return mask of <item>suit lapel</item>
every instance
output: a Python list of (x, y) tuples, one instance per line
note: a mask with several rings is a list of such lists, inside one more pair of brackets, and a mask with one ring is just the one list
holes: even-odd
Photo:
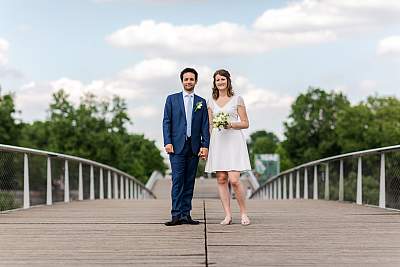
[(195, 111), (196, 107), (196, 106), (199, 100), (199, 97), (196, 95), (195, 94), (193, 98), (193, 102), (192, 117), (192, 122), (193, 122), (195, 114), (197, 113)]
[(186, 119), (186, 114), (184, 104), (183, 97), (183, 93), (182, 91), (179, 95), (178, 93), (178, 101), (180, 109), (183, 113), (183, 114), (185, 117)]

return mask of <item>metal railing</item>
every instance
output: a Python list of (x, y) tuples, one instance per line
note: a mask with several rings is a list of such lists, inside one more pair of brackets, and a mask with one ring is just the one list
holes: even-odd
[(78, 200), (111, 199), (137, 199), (156, 198), (154, 194), (143, 185), (140, 181), (128, 174), (110, 166), (93, 161), (78, 157), (45, 151), (5, 145), (0, 145), (0, 212), (8, 210), (22, 208), (26, 209), (34, 205), (40, 205), (44, 204), (51, 205), (55, 202), (67, 202)]
[(303, 164), (283, 172), (271, 178), (263, 184), (254, 192), (250, 198), (257, 199), (320, 199), (354, 202), (358, 204), (365, 204), (377, 206), (384, 208), (400, 209), (400, 145), (386, 147), (361, 151), (334, 156)]

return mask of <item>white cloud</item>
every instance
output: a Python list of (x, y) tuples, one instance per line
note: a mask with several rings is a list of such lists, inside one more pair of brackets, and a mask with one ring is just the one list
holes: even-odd
[(186, 3), (191, 2), (196, 3), (201, 2), (205, 0), (90, 0), (94, 3), (99, 4), (103, 4), (122, 3), (129, 3), (136, 4), (142, 2), (167, 5), (169, 4), (182, 3), (188, 4)]
[(159, 58), (154, 58), (152, 59), (147, 59), (135, 65), (134, 67), (123, 70), (120, 74), (121, 78), (129, 80), (143, 81), (163, 78), (175, 76), (178, 66), (176, 62), (171, 60)]
[(10, 46), (8, 41), (4, 39), (0, 38), (0, 77), (3, 78), (23, 79), (24, 75), (20, 70), (16, 69), (8, 64), (8, 51)]
[(186, 25), (178, 26), (163, 22), (158, 23), (152, 20), (146, 20), (137, 25), (132, 25), (118, 30), (107, 37), (106, 40), (115, 47), (143, 50), (148, 56), (158, 56), (162, 55), (179, 56), (184, 56), (191, 55), (200, 56), (246, 54), (263, 53), (275, 48), (295, 45), (299, 44), (318, 43), (334, 40), (335, 36), (328, 32), (316, 33), (312, 33), (290, 34), (277, 32), (269, 33), (265, 33), (249, 29), (243, 26), (233, 23), (223, 22), (208, 26), (200, 25)]
[(294, 100), (291, 96), (280, 94), (274, 91), (263, 88), (256, 87), (256, 86), (249, 82), (247, 78), (240, 76), (233, 80), (233, 84), (235, 88), (239, 88), (246, 102), (245, 104), (251, 109), (279, 108), (288, 109)]
[(356, 31), (362, 29), (370, 27), (381, 26), (386, 24), (400, 21), (399, 15), (400, 7), (400, 2), (396, 0), (378, 1), (380, 0), (365, 0), (361, 1), (355, 0), (303, 0), (303, 1), (289, 3), (286, 7), (277, 9), (271, 9), (264, 12), (254, 23), (254, 27), (259, 30), (277, 32), (324, 32), (328, 31), (336, 34), (342, 32)]
[(370, 95), (376, 92), (378, 83), (374, 80), (362, 80), (359, 85), (359, 87), (363, 95)]
[(150, 105), (144, 106), (138, 106), (132, 109), (131, 110), (129, 113), (133, 118), (139, 117), (147, 119), (150, 118), (155, 117), (158, 115), (160, 115), (160, 107)]
[(0, 65), (4, 65), (6, 64), (8, 60), (7, 59), (7, 54), (9, 46), (9, 44), (5, 39), (1, 39), (0, 37)]
[[(113, 78), (106, 80), (95, 80), (88, 83), (68, 78), (62, 78), (53, 81), (31, 82), (23, 85), (16, 94), (16, 101), (17, 109), (22, 111), (22, 116), (25, 121), (30, 121), (44, 118), (50, 102), (52, 93), (62, 88), (70, 95), (71, 102), (77, 104), (84, 93), (90, 92), (101, 98), (110, 98), (114, 93), (126, 99), (129, 114), (133, 123), (128, 129), (138, 133), (145, 133), (147, 137), (157, 140), (157, 145), (162, 146), (162, 135), (161, 124), (165, 100), (167, 95), (182, 90), (179, 78), (179, 73), (187, 64), (165, 59), (155, 59), (153, 60), (145, 60), (127, 69), (120, 72)], [(280, 137), (282, 133), (282, 121), (287, 117), (292, 101), (292, 97), (253, 85), (247, 78), (233, 73), (233, 85), (236, 93), (243, 96), (247, 107), (251, 125), (247, 132), (251, 132), (257, 129), (266, 129), (276, 132)], [(207, 99), (211, 96), (212, 76), (213, 72), (211, 67), (194, 65), (193, 67), (199, 72), (199, 80), (196, 89), (197, 94)], [(150, 80), (151, 73), (158, 74), (157, 78)]]
[(400, 36), (390, 36), (380, 41), (378, 45), (377, 52), (378, 55), (399, 56), (400, 56)]
[(373, 29), (400, 22), (400, 2), (395, 0), (382, 1), (374, 0), (357, 1), (353, 0), (304, 0), (300, 2), (291, 2), (282, 8), (266, 10), (260, 17), (256, 18), (251, 27), (229, 22), (222, 22), (210, 25), (174, 25), (170, 23), (147, 20), (119, 29), (105, 38), (112, 46), (144, 51), (148, 56), (160, 56), (164, 55), (173, 56), (210, 56), (217, 55), (221, 56), (254, 54), (267, 52), (272, 49), (307, 44), (316, 44), (333, 41), (343, 36)]

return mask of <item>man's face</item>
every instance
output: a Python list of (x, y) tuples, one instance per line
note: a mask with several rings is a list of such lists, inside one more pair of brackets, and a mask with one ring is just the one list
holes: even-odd
[(182, 83), (185, 91), (192, 92), (194, 89), (196, 84), (195, 75), (194, 73), (188, 72), (183, 74), (183, 79)]

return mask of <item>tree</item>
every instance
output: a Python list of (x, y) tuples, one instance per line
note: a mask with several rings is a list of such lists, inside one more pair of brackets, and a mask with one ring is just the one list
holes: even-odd
[(13, 97), (10, 93), (0, 97), (0, 143), (3, 144), (13, 145), (17, 145), (20, 133), (20, 129), (21, 127), (14, 117), (17, 112), (15, 108)]
[(347, 107), (339, 114), (337, 127), (336, 130), (339, 144), (344, 152), (348, 152), (368, 149), (398, 144), (400, 139), (400, 101), (393, 97), (385, 97), (371, 96), (364, 102), (352, 107)]
[(344, 95), (340, 93), (330, 92), (328, 93), (322, 89), (310, 87), (305, 94), (300, 94), (292, 105), (289, 118), (284, 124), (285, 130), (284, 134), (286, 139), (283, 143), (283, 147), (288, 153), (290, 159), (295, 165), (325, 157), (336, 155), (341, 153), (341, 148), (338, 142), (338, 137), (335, 130), (337, 126), (337, 120), (339, 112), (351, 105)]
[(21, 143), (25, 146), (83, 157), (115, 167), (132, 175), (144, 182), (148, 179), (154, 169), (165, 174), (166, 167), (160, 152), (153, 141), (147, 140), (143, 135), (129, 134), (125, 126), (131, 122), (127, 113), (127, 107), (125, 101), (121, 98), (114, 96), (111, 101), (105, 100), (99, 100), (94, 94), (86, 94), (77, 107), (71, 104), (65, 91), (60, 90), (53, 94), (53, 100), (50, 105), (49, 116), (45, 122), (35, 122), (31, 124), (25, 124), (23, 128), (23, 136)]

